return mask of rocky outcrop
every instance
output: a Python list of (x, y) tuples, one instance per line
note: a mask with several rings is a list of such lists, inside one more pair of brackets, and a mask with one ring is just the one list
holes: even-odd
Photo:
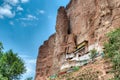
[(36, 80), (45, 80), (45, 79), (48, 75), (49, 77), (51, 73), (52, 74), (51, 70), (52, 72), (52, 65), (53, 67), (52, 63), (53, 65), (52, 59), (53, 61), (54, 46), (55, 42), (54, 39), (55, 41), (55, 34), (53, 35), (46, 41), (44, 43), (39, 49), (39, 53), (37, 61), (36, 70)]
[(105, 35), (107, 32), (111, 31), (116, 28), (120, 27), (120, 0), (71, 0), (69, 4), (68, 4), (66, 8), (62, 7), (59, 8), (57, 17), (56, 28), (56, 33), (54, 34), (46, 41), (44, 43), (39, 49), (39, 52), (37, 60), (36, 73), (36, 80), (45, 80), (45, 78), (55, 73), (59, 72), (60, 68), (60, 67), (64, 61), (65, 57), (65, 54), (68, 53), (72, 52), (76, 46), (78, 44), (84, 41), (85, 40), (89, 41), (88, 42), (89, 49), (96, 47), (98, 48), (99, 46), (99, 50), (102, 50), (103, 46), (103, 44), (107, 39)]

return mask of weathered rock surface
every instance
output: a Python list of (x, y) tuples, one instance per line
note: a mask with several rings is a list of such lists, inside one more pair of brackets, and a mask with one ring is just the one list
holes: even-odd
[(69, 4), (68, 4), (66, 8), (62, 7), (59, 8), (57, 17), (56, 28), (56, 33), (54, 34), (46, 41), (44, 43), (39, 49), (39, 52), (37, 60), (36, 73), (36, 80), (45, 80), (45, 78), (53, 74), (58, 72), (60, 69), (60, 67), (64, 61), (65, 57), (62, 55), (65, 55), (65, 53), (69, 53), (73, 51), (77, 44), (81, 43), (82, 41), (87, 40), (88, 42), (88, 46), (92, 45), (97, 43), (99, 47), (100, 46), (102, 49), (103, 44), (106, 40), (105, 34), (110, 31), (116, 28), (120, 27), (120, 0), (71, 0)]

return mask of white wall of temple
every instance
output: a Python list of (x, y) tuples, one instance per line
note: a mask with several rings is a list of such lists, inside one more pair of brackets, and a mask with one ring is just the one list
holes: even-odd
[(88, 51), (95, 49), (98, 51), (96, 52), (101, 52), (99, 53), (103, 52), (102, 46), (100, 46), (98, 42), (97, 42), (89, 46), (88, 47)]
[(80, 61), (85, 60), (89, 60), (90, 58), (90, 53), (89, 53), (87, 54), (86, 54), (80, 57), (79, 59)]
[(77, 54), (73, 57), (74, 58), (70, 60), (74, 60), (78, 61), (79, 59), (78, 54)]
[(73, 63), (70, 63), (66, 61), (65, 60), (66, 64), (65, 62), (61, 67), (60, 70), (67, 68), (70, 68), (72, 66), (81, 66), (85, 64), (83, 62), (79, 62), (85, 60), (90, 60), (90, 55), (89, 57), (90, 53), (84, 55), (79, 57), (77, 53), (75, 57), (72, 57), (74, 58), (69, 61), (77, 61)]
[(62, 65), (60, 69), (61, 70), (72, 67), (73, 66), (80, 66), (80, 65), (79, 61), (78, 63), (67, 63)]
[[(84, 55), (79, 57), (78, 53), (76, 53), (76, 55), (75, 54), (72, 54), (73, 55), (71, 61), (74, 61), (75, 60), (75, 61), (85, 60), (85, 59), (90, 59), (90, 57), (89, 57), (90, 53)], [(66, 57), (66, 59), (69, 57)], [(66, 55), (67, 56), (67, 55)]]
[[(90, 58), (90, 54), (92, 53), (89, 53), (79, 57), (79, 54), (78, 53), (74, 54), (76, 53), (69, 53), (71, 54), (66, 54), (66, 60), (65, 61), (66, 63), (61, 66), (60, 70), (67, 68), (70, 68), (72, 66), (81, 66), (85, 64), (81, 62), (79, 61), (88, 60), (88, 63), (91, 59)], [(95, 49), (96, 49), (98, 53), (102, 53), (103, 51), (103, 47), (99, 45), (99, 43), (97, 41), (96, 43), (89, 46), (88, 47), (88, 51)], [(67, 62), (67, 58), (73, 58), (69, 61), (77, 61), (75, 63), (71, 63)]]
[(86, 54), (82, 56), (79, 57), (77, 53), (75, 57), (72, 57), (74, 58), (70, 60), (76, 60), (77, 61), (90, 59), (89, 55), (91, 54), (89, 53), (87, 54)]
[(80, 61), (73, 63), (67, 63), (62, 65), (60, 69), (61, 70), (68, 68), (70, 68), (74, 66), (83, 66), (85, 64), (90, 62), (90, 60), (89, 60), (85, 62), (80, 62)]
[(68, 53), (70, 54), (66, 54), (66, 59), (69, 58), (71, 58), (75, 56), (75, 54), (73, 53)]

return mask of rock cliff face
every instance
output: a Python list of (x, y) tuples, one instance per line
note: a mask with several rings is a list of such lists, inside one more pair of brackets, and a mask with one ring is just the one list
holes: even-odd
[(56, 33), (54, 34), (46, 41), (44, 43), (39, 49), (39, 52), (37, 60), (36, 73), (36, 80), (45, 80), (45, 78), (55, 73), (59, 72), (61, 66), (65, 59), (65, 53), (69, 53), (73, 51), (76, 46), (77, 45), (85, 40), (89, 41), (88, 42), (89, 50), (93, 48), (97, 48), (98, 51), (101, 51), (103, 47), (103, 43), (108, 39), (105, 36), (106, 33), (113, 30), (114, 29), (120, 27), (120, 0), (71, 0), (69, 4), (68, 4), (66, 8), (62, 7), (59, 8), (58, 11), (56, 26)]

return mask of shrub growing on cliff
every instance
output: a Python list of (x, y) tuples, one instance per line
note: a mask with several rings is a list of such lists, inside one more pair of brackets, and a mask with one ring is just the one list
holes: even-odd
[(74, 66), (73, 69), (75, 71), (77, 71), (81, 68), (78, 66)]
[(0, 80), (19, 80), (21, 75), (21, 74), (25, 73), (26, 70), (24, 64), (23, 60), (16, 54), (11, 50), (10, 50), (6, 52), (1, 51), (3, 50), (2, 42), (1, 44), (0, 42)]
[(97, 50), (95, 49), (94, 49), (90, 51), (91, 55), (90, 53), (90, 57), (93, 61), (94, 59), (95, 58), (97, 54)]
[(108, 36), (108, 41), (109, 42), (105, 43), (104, 48), (105, 46), (105, 51), (104, 49), (106, 56), (106, 57), (110, 59), (113, 65), (113, 70), (115, 75), (115, 79), (113, 80), (120, 80), (120, 29), (117, 29), (113, 31), (109, 33), (108, 32), (107, 38)]

